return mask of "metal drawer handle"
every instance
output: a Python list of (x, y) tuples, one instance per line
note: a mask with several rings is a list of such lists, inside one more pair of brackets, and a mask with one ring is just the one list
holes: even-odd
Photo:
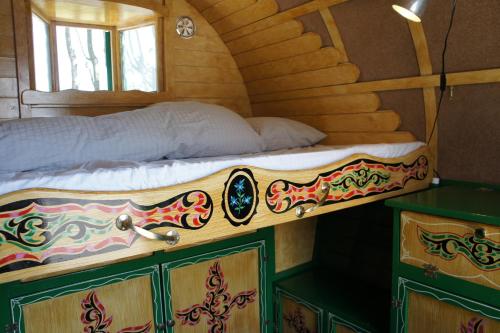
[(323, 205), (327, 199), (330, 191), (331, 187), (329, 183), (323, 183), (321, 187), (321, 192), (325, 194), (324, 195), (319, 201), (317, 204), (307, 209), (306, 209), (302, 206), (300, 206), (296, 207), (296, 216), (300, 218), (302, 218), (306, 213), (310, 213), (312, 212)]
[(178, 232), (174, 230), (171, 230), (166, 233), (166, 235), (157, 234), (140, 227), (136, 226), (132, 223), (132, 219), (128, 214), (124, 214), (119, 216), (116, 220), (116, 227), (120, 230), (125, 231), (130, 229), (144, 237), (149, 239), (165, 241), (169, 245), (175, 245), (180, 241), (180, 236)]

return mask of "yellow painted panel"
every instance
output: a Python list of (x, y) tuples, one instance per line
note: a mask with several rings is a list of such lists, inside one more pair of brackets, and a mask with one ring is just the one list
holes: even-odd
[[(260, 332), (259, 289), (259, 259), (258, 250), (254, 249), (240, 253), (171, 270), (171, 282), (172, 304), (176, 317), (175, 333), (203, 333), (210, 332), (214, 327), (225, 328), (218, 331), (225, 332)], [(203, 302), (211, 297), (211, 292), (218, 296), (213, 301), (217, 303), (208, 308), (212, 315), (217, 319), (209, 323), (209, 314), (201, 312), (198, 324), (187, 319), (183, 321), (191, 310), (204, 306)], [(225, 319), (215, 314), (222, 312), (224, 305), (230, 306)]]
[(117, 332), (122, 329), (139, 326), (144, 327), (150, 327), (151, 332), (155, 331), (154, 327), (153, 306), (150, 276), (146, 276), (108, 285), (90, 290), (86, 290), (63, 296), (26, 305), (23, 308), (24, 322), (27, 333), (83, 332), (86, 327), (96, 328), (99, 323), (98, 315), (102, 316), (100, 323), (111, 332)]
[[(481, 228), (486, 232), (483, 240), (472, 238), (472, 242), (477, 242), (484, 252), (475, 253), (479, 256), (495, 250), (486, 251), (486, 241), (498, 248), (500, 244), (500, 228), (494, 226), (435, 216), (411, 212), (402, 212), (401, 217), (401, 247), (400, 258), (402, 262), (421, 268), (427, 263), (438, 267), (438, 272), (492, 288), (500, 290), (500, 276), (498, 268), (492, 268), (484, 267), (483, 263), (487, 261), (485, 257), (482, 264), (470, 256), (463, 255), (469, 251), (462, 247), (458, 253), (459, 244), (452, 239), (468, 238), (473, 237), (477, 228)], [(445, 245), (448, 252), (452, 254), (452, 258), (445, 258), (438, 252), (432, 252), (432, 244), (425, 242), (427, 235), (440, 237), (440, 241), (451, 239)]]
[[(477, 313), (466, 310), (462, 308), (439, 301), (433, 298), (415, 293), (411, 291), (409, 295), (408, 316), (408, 333), (420, 333), (424, 332), (428, 333), (461, 332), (470, 332), (467, 329), (469, 324), (478, 328), (472, 332), (482, 332), (486, 333), (493, 332), (500, 332), (500, 321), (484, 317)], [(461, 330), (463, 326), (466, 330)]]

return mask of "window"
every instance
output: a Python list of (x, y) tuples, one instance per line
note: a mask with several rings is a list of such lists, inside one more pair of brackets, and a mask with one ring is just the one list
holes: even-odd
[(35, 85), (37, 90), (41, 91), (50, 92), (52, 89), (51, 60), (49, 36), (49, 25), (38, 16), (34, 14), (32, 15), (34, 59), (35, 67)]
[(57, 52), (57, 62), (59, 78), (59, 90), (71, 89), (91, 91), (104, 90), (112, 90), (112, 75), (111, 60), (110, 32), (105, 30), (81, 27), (74, 27), (58, 25), (56, 28)]
[(114, 90), (120, 91), (139, 90), (149, 92), (163, 90), (163, 67), (157, 58), (158, 50), (162, 49), (162, 39), (157, 35), (163, 31), (164, 18), (153, 10), (137, 6), (108, 1), (100, 1), (98, 6), (91, 1), (57, 0), (31, 0), (33, 57), (34, 77), (30, 83), (37, 90), (47, 92), (69, 90), (91, 91)]
[(123, 90), (157, 91), (157, 74), (156, 51), (156, 30), (154, 25), (151, 25), (142, 27), (126, 30), (120, 32), (121, 60), (121, 66), (122, 86)]

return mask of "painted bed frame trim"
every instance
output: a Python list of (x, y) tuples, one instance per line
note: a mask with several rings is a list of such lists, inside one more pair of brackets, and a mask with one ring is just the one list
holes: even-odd
[[(150, 190), (119, 192), (91, 192), (43, 189), (31, 189), (9, 193), (0, 197), (0, 270), (4, 259), (4, 271), (0, 276), (0, 283), (17, 280), (34, 279), (45, 276), (79, 270), (161, 250), (167, 251), (253, 231), (258, 229), (296, 220), (295, 210), (289, 208), (302, 204), (307, 206), (316, 204), (321, 198), (321, 183), (327, 181), (333, 184), (337, 178), (342, 180), (330, 193), (326, 204), (305, 216), (312, 216), (367, 203), (427, 188), (432, 178), (432, 166), (427, 147), (423, 147), (401, 158), (384, 159), (358, 153), (343, 160), (314, 169), (294, 171), (274, 171), (251, 167), (237, 167), (225, 169), (210, 176), (188, 183)], [(53, 220), (61, 218), (68, 222), (65, 236), (47, 249), (26, 249), (20, 237), (29, 234), (32, 241), (50, 242), (50, 238), (43, 240), (49, 219), (45, 215), (38, 221), (23, 224), (30, 230), (20, 230), (17, 222), (9, 223), (27, 214), (39, 214), (43, 212)], [(180, 233), (180, 242), (175, 246), (170, 246), (161, 241), (153, 241), (139, 237), (131, 231), (119, 231), (113, 223), (119, 214), (128, 214), (133, 217), (134, 223), (159, 233), (174, 229)], [(278, 212), (268, 206), (268, 189), (277, 182), (288, 183), (282, 189), (305, 190), (308, 194), (303, 198), (279, 188), (273, 197), (274, 203), (281, 202), (281, 207), (289, 207)], [(243, 179), (250, 192), (245, 192), (243, 200), (251, 208), (236, 210), (229, 203), (232, 195), (243, 194), (242, 189), (230, 190), (234, 186), (240, 186)], [(87, 223), (90, 219), (106, 229), (104, 235), (97, 232), (89, 236), (74, 219)], [(64, 253), (76, 251), (76, 256), (61, 257), (61, 252), (54, 252), (60, 256), (52, 260), (43, 261), (44, 255), (57, 248)], [(36, 204), (39, 211), (22, 212), (26, 202)], [(22, 259), (27, 255), (34, 257), (32, 266)], [(233, 178), (235, 169), (241, 171), (239, 179)]]

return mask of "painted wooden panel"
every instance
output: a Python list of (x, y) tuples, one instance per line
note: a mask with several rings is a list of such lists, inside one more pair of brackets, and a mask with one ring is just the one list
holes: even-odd
[(314, 246), (315, 242), (317, 218), (307, 218), (290, 223), (275, 226), (275, 269), (277, 273), (311, 261), (313, 257)]
[(277, 77), (289, 74), (304, 72), (323, 68), (336, 66), (339, 61), (339, 54), (337, 50), (329, 47), (320, 49), (320, 50), (287, 58), (261, 64), (247, 67), (241, 69), (241, 73), (244, 79), (248, 82), (256, 80)]
[[(411, 212), (402, 212), (401, 217), (401, 246), (400, 261), (421, 268), (426, 264), (432, 264), (438, 268), (438, 272), (496, 289), (500, 290), (500, 242), (500, 228), (492, 226)], [(475, 231), (481, 228), (485, 231), (485, 238), (475, 237)]]
[(211, 7), (206, 9), (201, 12), (202, 14), (209, 23), (213, 23), (226, 17), (236, 12), (244, 9), (256, 3), (258, 0), (241, 0), (237, 1), (231, 0), (223, 0), (218, 2)]
[(252, 104), (255, 116), (279, 116), (283, 117), (292, 116), (315, 115), (338, 114), (369, 112), (374, 112), (380, 107), (380, 100), (378, 95), (371, 93), (366, 94), (346, 95), (317, 98), (299, 99), (287, 100), (263, 103)]
[(411, 142), (416, 141), (415, 137), (412, 133), (403, 131), (398, 131), (394, 132), (327, 132), (327, 137), (320, 144), (335, 145), (342, 145), (365, 144), (390, 143)]
[(239, 54), (234, 57), (236, 62), (240, 68), (268, 62), (314, 51), (319, 50), (321, 46), (321, 40), (320, 36), (314, 33), (306, 33), (300, 37), (267, 46)]
[(281, 321), (282, 333), (300, 333), (305, 332), (316, 333), (320, 333), (320, 328), (318, 325), (319, 319), (319, 314), (312, 309), (303, 304), (298, 303), (294, 300), (286, 296), (281, 296), (280, 300), (281, 304)]
[[(92, 192), (33, 189), (6, 194), (0, 197), (0, 272), (0, 282), (31, 278), (70, 271), (162, 250), (172, 250), (297, 220), (295, 212), (297, 206), (318, 204), (326, 194), (321, 191), (321, 185), (326, 182), (331, 185), (331, 189), (322, 206), (306, 216), (313, 216), (426, 188), (432, 176), (426, 148), (422, 147), (404, 158), (382, 159), (367, 155), (355, 155), (341, 161), (310, 170), (288, 171), (272, 171), (249, 167), (245, 168), (229, 168), (194, 182), (149, 190), (121, 192)], [(115, 225), (115, 218), (121, 214), (128, 214), (135, 224), (156, 233), (177, 230), (181, 238), (177, 245), (171, 246), (162, 241), (148, 240), (131, 231), (121, 231)], [(229, 204), (230, 197), (238, 196), (242, 190), (249, 198), (238, 203), (238, 210)], [(28, 228), (30, 232), (19, 232), (24, 228)]]
[(274, 44), (286, 40), (299, 37), (302, 35), (304, 28), (302, 23), (296, 20), (292, 20), (275, 26), (252, 34), (230, 42), (226, 44), (233, 55), (234, 55), (268, 45)]
[(333, 67), (292, 74), (280, 77), (260, 80), (247, 83), (247, 87), (249, 95), (254, 95), (263, 94), (281, 91), (295, 90), (341, 84), (356, 82), (359, 77), (360, 72), (357, 66), (350, 64), (343, 64)]
[(176, 322), (173, 332), (178, 333), (234, 332), (261, 332), (261, 318), (259, 301), (261, 296), (259, 253), (257, 249), (254, 249), (192, 264), (188, 262), (184, 265), (169, 271), (169, 275), (172, 311)]
[(449, 332), (472, 333), (485, 333), (500, 332), (500, 320), (491, 319), (474, 312), (455, 306), (415, 292), (409, 292), (408, 315), (408, 333), (419, 333), (423, 332), (434, 333)]
[(382, 132), (395, 131), (399, 126), (401, 122), (400, 115), (393, 111), (378, 111), (371, 113), (347, 114), (307, 116), (302, 116), (288, 117), (290, 118), (307, 124), (322, 131), (329, 132)]
[(214, 23), (213, 26), (220, 34), (226, 33), (237, 29), (241, 27), (252, 23), (270, 16), (278, 12), (279, 8), (278, 4), (273, 0), (258, 0), (255, 4), (248, 7), (224, 18)]
[(25, 333), (83, 332), (105, 332), (155, 332), (155, 323), (153, 313), (153, 301), (150, 275), (111, 284), (87, 290), (79, 291), (63, 296), (54, 296), (48, 299), (29, 304), (23, 306)]

